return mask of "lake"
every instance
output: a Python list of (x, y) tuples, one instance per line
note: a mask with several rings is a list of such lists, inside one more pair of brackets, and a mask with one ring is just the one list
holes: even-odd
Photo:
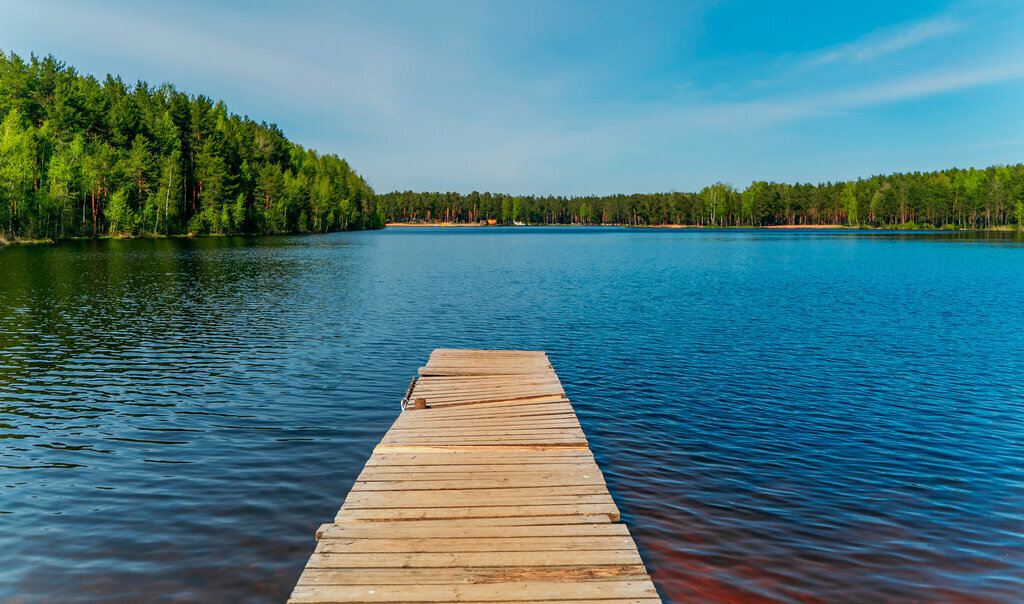
[(285, 600), (314, 546), (314, 529), (332, 519), (373, 447), (395, 418), (410, 379), (436, 347), (543, 349), (560, 376), (615, 498), (665, 601), (865, 602), (870, 601), (1020, 602), (1024, 579), (1024, 240), (1017, 234), (659, 230), (597, 228), (409, 228), (312, 236), (75, 242), (0, 250), (0, 601), (198, 601), (277, 602)]

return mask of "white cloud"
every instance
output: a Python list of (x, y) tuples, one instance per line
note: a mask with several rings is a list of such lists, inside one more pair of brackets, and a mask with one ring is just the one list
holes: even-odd
[(932, 70), (922, 73), (904, 76), (880, 82), (873, 82), (829, 92), (816, 92), (800, 97), (767, 98), (745, 102), (710, 104), (686, 108), (676, 114), (678, 118), (693, 126), (704, 126), (737, 130), (753, 127), (762, 127), (795, 120), (839, 114), (850, 110), (900, 102), (987, 85), (1024, 79), (1024, 58), (1011, 58), (992, 64), (961, 65), (953, 69)]
[(869, 34), (853, 42), (816, 51), (805, 57), (801, 64), (806, 67), (817, 67), (839, 62), (863, 63), (896, 52), (914, 47), (933, 39), (938, 38), (960, 31), (964, 27), (963, 23), (946, 16), (942, 16), (925, 21), (903, 26), (896, 29), (889, 28)]
[(830, 105), (838, 108), (851, 108), (878, 105), (912, 99), (1024, 78), (1024, 58), (1014, 58), (1001, 63), (965, 66), (952, 70), (943, 69), (881, 83), (868, 85), (838, 94), (831, 94), (821, 97), (822, 104)]
[[(31, 3), (11, 4), (10, 11), (22, 27), (47, 31), (84, 50), (133, 59), (143, 58), (161, 66), (167, 71), (184, 71), (203, 78), (221, 80), (245, 87), (249, 92), (286, 100), (294, 99), (298, 90), (313, 104), (337, 109), (339, 102), (349, 107), (387, 116), (395, 112), (396, 85), (393, 66), (396, 49), (371, 42), (358, 28), (339, 26), (331, 30), (331, 44), (336, 62), (311, 61), (308, 55), (310, 41), (300, 46), (267, 43), (275, 34), (265, 23), (246, 21), (246, 15), (237, 13), (208, 14), (209, 19), (183, 20), (190, 14), (184, 10), (181, 17), (170, 18), (166, 15), (140, 14), (114, 6), (98, 7), (76, 3), (35, 1)], [(323, 33), (323, 28), (310, 26), (309, 35), (313, 38)], [(232, 22), (231, 30), (222, 30), (221, 23)], [(35, 52), (48, 53), (51, 49), (37, 48)]]

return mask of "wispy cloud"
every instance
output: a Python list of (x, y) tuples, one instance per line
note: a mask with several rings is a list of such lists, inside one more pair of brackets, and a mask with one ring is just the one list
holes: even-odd
[(917, 46), (928, 41), (954, 33), (964, 28), (964, 23), (946, 16), (942, 16), (924, 21), (872, 33), (852, 42), (823, 49), (809, 54), (802, 63), (804, 67), (817, 67), (839, 62), (862, 63)]
[(1015, 58), (1000, 63), (966, 66), (953, 70), (942, 69), (886, 82), (875, 84), (822, 97), (825, 104), (840, 108), (851, 108), (877, 105), (912, 99), (1024, 78), (1024, 58)]
[[(346, 60), (343, 64), (307, 61), (307, 47), (275, 47), (265, 44), (267, 24), (234, 13), (216, 16), (234, 21), (236, 27), (229, 35), (189, 23), (181, 18), (159, 18), (130, 11), (100, 10), (58, 0), (35, 0), (31, 3), (13, 3), (10, 8), (23, 23), (57, 32), (62, 39), (81, 48), (106, 52), (111, 56), (144, 59), (173, 71), (184, 71), (246, 87), (249, 92), (291, 100), (296, 89), (306, 92), (305, 104), (336, 108), (339, 101), (359, 110), (389, 116), (395, 113), (396, 86), (392, 63), (396, 50), (392, 47), (385, 48), (354, 27), (337, 26), (333, 51)], [(97, 37), (93, 32), (101, 27), (111, 34)]]
[(763, 127), (780, 123), (843, 113), (856, 109), (871, 107), (906, 101), (988, 85), (1024, 79), (1024, 58), (1011, 57), (988, 64), (971, 64), (901, 76), (893, 79), (865, 83), (827, 92), (812, 92), (803, 96), (771, 97), (735, 103), (708, 104), (683, 110), (678, 117), (695, 126), (738, 128)]

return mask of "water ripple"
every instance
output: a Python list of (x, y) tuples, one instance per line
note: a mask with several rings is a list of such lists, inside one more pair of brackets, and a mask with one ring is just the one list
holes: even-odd
[(285, 599), (313, 546), (313, 530), (333, 516), (370, 451), (393, 420), (409, 379), (434, 347), (542, 348), (548, 351), (578, 412), (599, 463), (666, 601), (858, 602), (875, 601), (1017, 602), (1024, 591), (1024, 334), (1022, 242), (1012, 235), (959, 235), (649, 231), (570, 229), (414, 229), (308, 237), (84, 242), (0, 251), (0, 600), (129, 602), (138, 600), (273, 602)]

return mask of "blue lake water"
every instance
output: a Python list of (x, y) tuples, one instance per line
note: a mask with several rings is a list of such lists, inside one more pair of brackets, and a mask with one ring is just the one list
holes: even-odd
[(313, 548), (315, 527), (331, 519), (376, 442), (395, 418), (410, 378), (435, 347), (546, 349), (576, 410), (616, 500), (666, 601), (867, 602), (1019, 602), (1024, 591), (1024, 240), (1014, 234), (966, 234), (590, 229), (423, 229), (292, 237), (80, 242), (0, 249), (0, 601), (194, 601), (283, 602)]

